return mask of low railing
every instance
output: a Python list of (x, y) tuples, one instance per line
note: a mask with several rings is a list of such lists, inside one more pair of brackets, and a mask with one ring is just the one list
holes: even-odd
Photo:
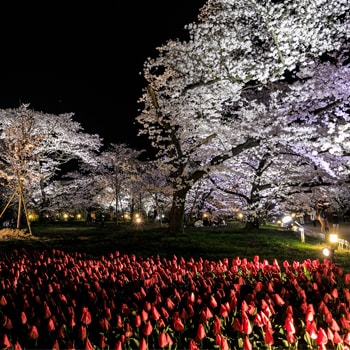
[[(324, 233), (321, 233), (310, 230), (306, 230), (304, 231), (305, 235), (311, 236), (325, 240), (326, 236)], [(337, 242), (338, 244), (338, 248), (343, 249), (350, 250), (350, 242), (344, 239), (342, 239), (338, 238)]]

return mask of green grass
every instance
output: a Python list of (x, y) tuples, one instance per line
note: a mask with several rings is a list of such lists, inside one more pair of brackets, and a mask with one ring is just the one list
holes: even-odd
[[(98, 224), (72, 223), (49, 224), (45, 225), (33, 223), (31, 227), (33, 236), (26, 238), (6, 240), (0, 240), (0, 251), (8, 251), (12, 249), (59, 249), (68, 252), (81, 252), (93, 257), (106, 256), (117, 251), (121, 254), (134, 254), (142, 257), (157, 256), (171, 259), (174, 255), (187, 259), (191, 257), (195, 259), (201, 258), (209, 260), (232, 259), (237, 257), (251, 260), (256, 256), (271, 263), (276, 259), (281, 266), (285, 260), (291, 263), (295, 261), (302, 262), (307, 259), (323, 261), (322, 248), (326, 245), (324, 241), (308, 236), (305, 237), (305, 242), (301, 242), (299, 235), (293, 232), (285, 231), (276, 226), (270, 225), (263, 226), (259, 229), (247, 230), (239, 223), (231, 223), (225, 227), (205, 227), (201, 228), (187, 227), (184, 232), (174, 236), (167, 235), (167, 225), (149, 224), (138, 227), (128, 224), (118, 224), (107, 222), (102, 226)], [(334, 262), (342, 267), (345, 272), (350, 272), (350, 250), (336, 249)]]

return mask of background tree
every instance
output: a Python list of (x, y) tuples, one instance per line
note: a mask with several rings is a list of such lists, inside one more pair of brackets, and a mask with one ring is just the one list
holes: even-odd
[(122, 203), (122, 198), (128, 195), (133, 187), (132, 183), (141, 181), (141, 162), (138, 160), (143, 151), (134, 150), (123, 143), (121, 144), (110, 144), (107, 150), (102, 152), (98, 160), (99, 165), (96, 173), (104, 184), (105, 189), (103, 192), (105, 200), (107, 199), (110, 203), (109, 207), (114, 208), (114, 216), (117, 225), (118, 223), (119, 208), (122, 212), (126, 210)]
[(163, 168), (158, 168), (158, 161), (148, 161), (143, 164), (143, 171), (141, 175), (143, 181), (143, 185), (144, 189), (148, 195), (151, 200), (150, 210), (153, 210), (153, 220), (161, 224), (168, 219), (168, 215), (171, 207), (172, 189), (167, 180), (167, 173), (164, 173)]
[[(258, 149), (264, 153), (271, 147), (283, 147), (288, 143), (296, 151), (322, 166), (331, 170), (319, 151), (344, 153), (344, 148), (341, 140), (349, 133), (347, 125), (349, 92), (346, 78), (338, 80), (344, 72), (348, 75), (349, 21), (349, 4), (342, 1), (320, 1), (317, 5), (301, 1), (240, 1), (214, 0), (206, 3), (201, 10), (198, 22), (187, 25), (191, 38), (188, 42), (170, 41), (159, 49), (159, 57), (146, 61), (144, 67), (144, 76), (148, 84), (140, 100), (145, 108), (137, 119), (143, 127), (139, 134), (147, 134), (158, 152), (157, 156), (169, 174), (169, 180), (173, 186), (173, 203), (170, 216), (169, 233), (182, 231), (186, 196), (196, 182), (207, 175), (225, 161)], [(336, 88), (336, 93), (318, 84), (321, 80)], [(328, 73), (322, 79), (321, 71)], [(289, 87), (294, 82), (294, 89)]]
[(29, 105), (21, 105), (18, 109), (0, 110), (0, 145), (1, 149), (0, 166), (0, 177), (2, 181), (2, 190), (11, 192), (18, 187), (19, 180), (23, 183), (24, 194), (28, 204), (42, 213), (49, 208), (54, 192), (49, 190), (50, 183), (62, 172), (63, 166), (68, 164), (72, 161), (83, 162), (94, 162), (94, 156), (99, 150), (102, 144), (98, 135), (91, 135), (83, 132), (81, 125), (73, 120), (73, 114), (64, 114), (58, 115), (46, 114), (29, 109)]

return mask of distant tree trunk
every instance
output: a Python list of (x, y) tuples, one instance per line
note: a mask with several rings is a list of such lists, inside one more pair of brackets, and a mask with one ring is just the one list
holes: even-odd
[(259, 218), (255, 217), (256, 218), (252, 218), (249, 220), (247, 220), (245, 227), (246, 229), (259, 228), (260, 226), (260, 222)]
[(119, 191), (119, 187), (116, 187), (115, 192), (115, 214), (114, 212), (115, 218), (115, 223), (117, 226), (119, 222), (118, 221), (118, 207)]
[(173, 199), (172, 206), (170, 212), (168, 231), (169, 234), (177, 234), (183, 232), (184, 226), (185, 201), (188, 190), (184, 189), (179, 191), (175, 191), (173, 195)]
[(19, 229), (20, 229), (21, 222), (21, 218), (22, 212), (21, 213), (22, 205), (22, 199), (20, 194), (18, 200), (18, 204), (17, 221), (16, 228)]

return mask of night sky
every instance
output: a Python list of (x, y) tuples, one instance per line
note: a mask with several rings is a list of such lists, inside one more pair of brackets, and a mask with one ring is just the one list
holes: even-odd
[(30, 103), (30, 108), (47, 113), (74, 113), (73, 119), (81, 123), (84, 131), (102, 136), (104, 143), (117, 143), (124, 142), (133, 147), (142, 148), (145, 141), (136, 136), (138, 125), (133, 121), (137, 113), (137, 100), (140, 96), (144, 82), (140, 74), (144, 62), (149, 56), (156, 57), (155, 48), (165, 43), (168, 39), (187, 38), (184, 25), (196, 20), (200, 7), (206, 2), (202, 0), (192, 0), (160, 1), (153, 1), (101, 3), (74, 7), (60, 3), (56, 6), (51, 3), (36, 9), (31, 5), (25, 4), (12, 10), (6, 9), (0, 29), (1, 33), (3, 63), (0, 76), (0, 108), (17, 108), (22, 103)]

